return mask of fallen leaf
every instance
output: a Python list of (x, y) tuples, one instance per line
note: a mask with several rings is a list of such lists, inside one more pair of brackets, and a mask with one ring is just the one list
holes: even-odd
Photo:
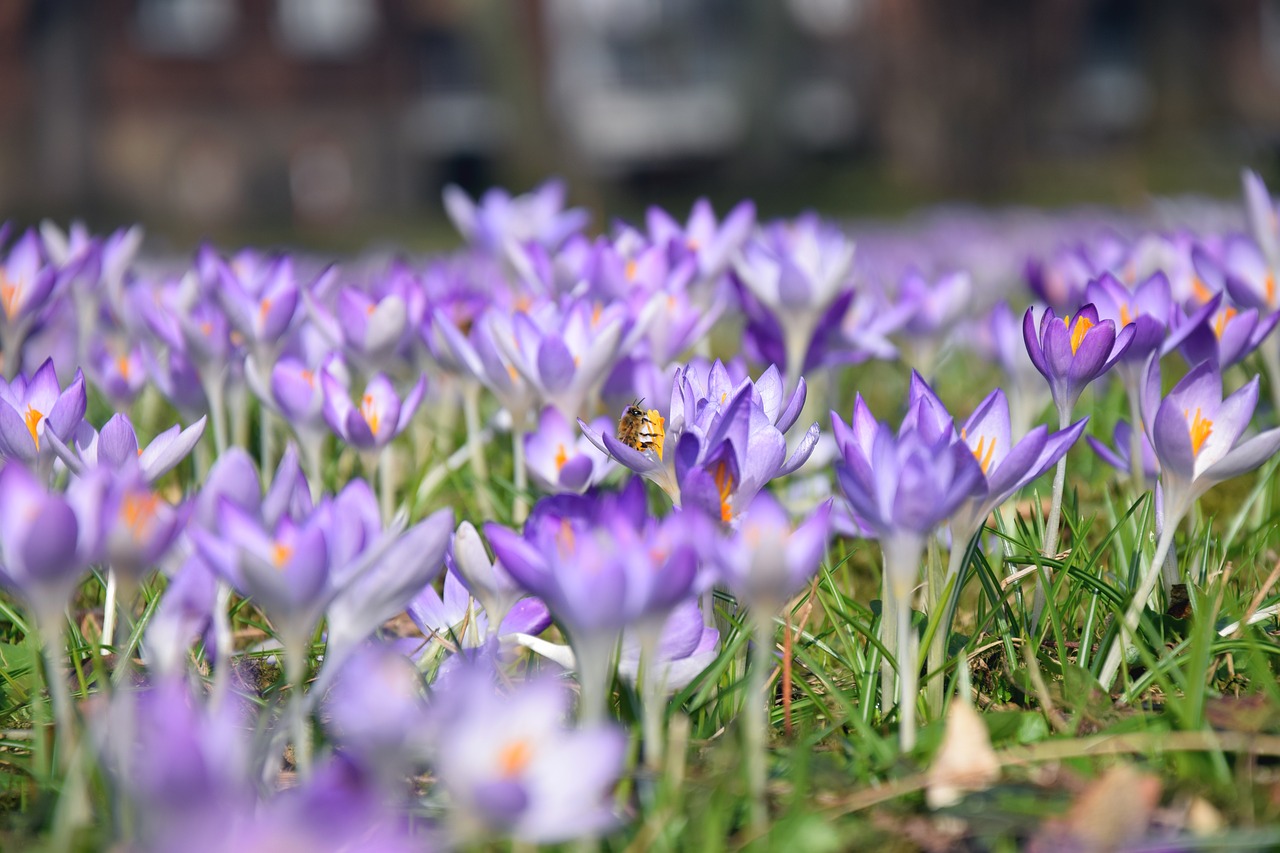
[(947, 715), (943, 740), (928, 771), (925, 791), (927, 804), (934, 809), (955, 805), (968, 792), (986, 789), (999, 778), (1000, 764), (991, 744), (986, 724), (968, 701), (958, 698), (951, 705)]

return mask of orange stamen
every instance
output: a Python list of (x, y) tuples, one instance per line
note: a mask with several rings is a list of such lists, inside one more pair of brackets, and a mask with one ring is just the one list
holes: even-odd
[(979, 462), (983, 475), (987, 474), (993, 455), (996, 444), (996, 438), (992, 437), (990, 445), (986, 446), (986, 436), (980, 438), (977, 448), (972, 450), (974, 456)]
[(116, 359), (116, 366), (121, 376), (127, 380), (129, 377), (131, 370), (130, 362), (127, 356), (121, 356)]
[(313, 371), (309, 370), (301, 370), (301, 376), (308, 385), (313, 388), (315, 387), (315, 376)]
[(560, 443), (557, 447), (557, 451), (554, 459), (557, 471), (560, 471), (568, 461), (568, 457), (564, 443)]
[(717, 486), (720, 500), (721, 519), (725, 524), (732, 520), (733, 514), (730, 504), (733, 491), (736, 484), (724, 461), (717, 464), (714, 474), (714, 480)]
[(380, 415), (376, 408), (375, 400), (371, 394), (365, 394), (362, 399), (360, 409), (361, 413), (373, 434), (377, 435), (380, 423)]
[(260, 318), (265, 321), (272, 305), (271, 299), (265, 297), (260, 301), (259, 310)]
[(1224, 307), (1217, 314), (1214, 321), (1214, 330), (1217, 337), (1221, 338), (1229, 321), (1238, 313), (1236, 309), (1229, 307)]
[(631, 259), (626, 262), (625, 269), (625, 276), (628, 282), (634, 281), (637, 275), (638, 267), (636, 260)]
[(533, 757), (533, 749), (527, 740), (517, 739), (504, 746), (498, 753), (499, 775), (505, 779), (511, 779), (520, 775), (528, 766), (531, 762)]
[(1064, 318), (1064, 322), (1070, 330), (1070, 339), (1072, 354), (1075, 355), (1086, 334), (1095, 324), (1086, 317), (1077, 316), (1074, 324), (1070, 324), (1070, 318)]
[(159, 497), (155, 493), (149, 492), (144, 494), (131, 493), (125, 496), (121, 504), (120, 516), (123, 522), (133, 533), (135, 539), (141, 539), (145, 532), (150, 522), (154, 518), (159, 501)]
[(1200, 278), (1196, 275), (1191, 282), (1193, 291), (1197, 299), (1201, 302), (1207, 302), (1212, 298), (1213, 294)]
[(1133, 322), (1133, 318), (1129, 311), (1128, 305), (1123, 303), (1120, 307), (1119, 315), (1121, 326), (1126, 326)]
[(1191, 418), (1189, 410), (1184, 410), (1184, 415), (1190, 419), (1189, 432), (1193, 453), (1197, 455), (1205, 442), (1212, 433), (1213, 422), (1203, 417), (1201, 411), (1201, 407), (1196, 407), (1194, 418)]
[(1274, 274), (1268, 273), (1264, 282), (1264, 287), (1266, 296), (1266, 300), (1269, 306), (1274, 306), (1276, 294), (1276, 284)]
[(12, 318), (16, 312), (21, 294), (21, 286), (11, 281), (4, 272), (0, 271), (0, 303), (7, 318)]
[(291, 558), (293, 553), (293, 548), (286, 544), (278, 542), (273, 544), (272, 553), (272, 559), (274, 566), (278, 569), (282, 569)]

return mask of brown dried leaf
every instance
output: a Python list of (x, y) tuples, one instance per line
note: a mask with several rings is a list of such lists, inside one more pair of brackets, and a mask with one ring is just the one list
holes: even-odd
[(1000, 764), (991, 744), (987, 728), (981, 717), (968, 701), (957, 699), (949, 709), (942, 743), (928, 771), (925, 791), (927, 804), (934, 809), (955, 805), (967, 792), (987, 789), (999, 778)]

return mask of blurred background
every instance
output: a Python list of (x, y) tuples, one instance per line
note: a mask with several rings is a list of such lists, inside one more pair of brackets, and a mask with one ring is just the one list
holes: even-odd
[(696, 195), (709, 195), (719, 208), (750, 195), (766, 217), (810, 208), (838, 216), (892, 216), (931, 202), (1140, 205), (1152, 194), (1238, 195), (1239, 168), (1252, 165), (1275, 185), (1280, 148), (1280, 0), (526, 0), (4, 0), (0, 5), (0, 206), (17, 221), (81, 218), (100, 230), (135, 221), (179, 247), (206, 236), (225, 242), (285, 242), (350, 249), (380, 238), (422, 248), (454, 241), (441, 209), (440, 189), (452, 181), (474, 194), (495, 183), (521, 191), (555, 174), (570, 182), (570, 200), (593, 210), (597, 227), (658, 202), (683, 211)]

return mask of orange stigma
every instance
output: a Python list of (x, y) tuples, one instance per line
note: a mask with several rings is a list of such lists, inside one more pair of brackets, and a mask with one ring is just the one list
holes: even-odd
[(142, 494), (134, 493), (127, 494), (122, 501), (120, 512), (121, 519), (132, 532), (135, 539), (141, 539), (155, 515), (159, 502), (159, 498), (154, 492), (147, 492)]
[(1236, 309), (1229, 307), (1223, 307), (1217, 314), (1214, 321), (1214, 327), (1215, 334), (1220, 340), (1224, 333), (1227, 325), (1234, 316), (1238, 313)]
[(16, 312), (22, 292), (21, 285), (13, 282), (4, 271), (0, 270), (0, 303), (7, 318), (12, 318)]
[(564, 443), (560, 443), (557, 447), (557, 451), (554, 458), (557, 471), (560, 471), (568, 461), (568, 457)]
[(45, 415), (32, 407), (28, 406), (24, 421), (38, 451), (40, 444), (37, 429), (40, 422)]

